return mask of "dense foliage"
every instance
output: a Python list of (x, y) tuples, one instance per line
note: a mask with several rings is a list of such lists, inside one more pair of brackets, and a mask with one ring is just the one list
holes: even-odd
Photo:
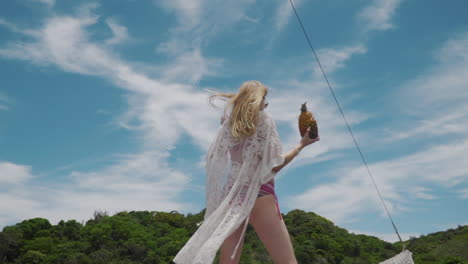
[[(26, 220), (13, 226), (6, 226), (0, 234), (0, 263), (83, 264), (91, 263), (106, 264), (119, 264), (142, 263), (146, 264), (169, 263), (179, 250), (196, 230), (204, 215), (204, 210), (197, 214), (189, 214), (185, 216), (175, 211), (170, 212), (126, 211), (110, 216), (105, 212), (95, 212), (94, 217), (83, 224), (73, 220), (61, 221), (56, 225), (51, 225), (47, 219), (37, 218)], [(396, 255), (402, 249), (399, 243), (392, 244), (371, 236), (350, 234), (344, 229), (337, 227), (330, 221), (313, 213), (300, 210), (293, 210), (283, 217), (292, 237), (294, 247), (299, 263), (318, 263), (363, 264), (377, 263)], [(468, 226), (459, 226), (458, 228), (410, 239), (407, 243), (407, 248), (411, 250), (417, 264), (468, 264)], [(266, 250), (249, 224), (240, 263), (264, 264), (272, 262)], [(219, 251), (214, 263), (218, 263)]]

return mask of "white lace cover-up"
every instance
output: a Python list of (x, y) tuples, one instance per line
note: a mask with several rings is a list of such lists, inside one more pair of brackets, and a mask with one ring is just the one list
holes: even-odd
[(237, 139), (231, 136), (230, 122), (223, 122), (214, 143), (209, 148), (206, 159), (206, 210), (203, 222), (172, 261), (178, 264), (212, 264), (218, 250), (226, 238), (230, 235), (245, 221), (242, 232), (231, 259), (235, 256), (244, 235), (248, 222), (248, 218), (255, 202), (261, 186), (271, 180), (276, 175), (271, 169), (284, 163), (281, 144), (275, 123), (270, 114), (264, 111), (260, 111), (256, 134), (243, 139)]

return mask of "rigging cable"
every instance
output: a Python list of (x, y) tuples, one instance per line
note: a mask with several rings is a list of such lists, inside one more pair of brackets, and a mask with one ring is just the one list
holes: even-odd
[(346, 124), (349, 131), (358, 150), (366, 168), (369, 175), (381, 201), (386, 212), (397, 235), (399, 240), (402, 244), (404, 250), (404, 244), (399, 233), (395, 224), (388, 210), (384, 200), (375, 182), (371, 172), (369, 168), (362, 152), (349, 125), (347, 121), (340, 105), (331, 86), (319, 60), (314, 48), (313, 47), (306, 31), (300, 18), (292, 1), (293, 0), (289, 0), (292, 8), (298, 20), (303, 32), (319, 66), (324, 77), (332, 94), (337, 105)]

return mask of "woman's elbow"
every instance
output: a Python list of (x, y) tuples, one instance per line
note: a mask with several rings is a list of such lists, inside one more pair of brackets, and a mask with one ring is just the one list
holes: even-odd
[(274, 167), (272, 170), (272, 172), (276, 173), (281, 170), (282, 166), (276, 166), (278, 167)]

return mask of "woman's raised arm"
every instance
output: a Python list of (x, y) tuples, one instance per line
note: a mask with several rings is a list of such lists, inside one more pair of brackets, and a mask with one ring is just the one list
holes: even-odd
[(296, 157), (303, 148), (311, 144), (320, 140), (320, 136), (316, 136), (318, 137), (313, 139), (309, 137), (309, 135), (310, 127), (309, 127), (300, 142), (292, 149), (288, 152), (283, 155), (284, 157), (284, 161), (282, 165), (273, 168), (272, 171), (276, 173), (284, 167), (295, 157)]

